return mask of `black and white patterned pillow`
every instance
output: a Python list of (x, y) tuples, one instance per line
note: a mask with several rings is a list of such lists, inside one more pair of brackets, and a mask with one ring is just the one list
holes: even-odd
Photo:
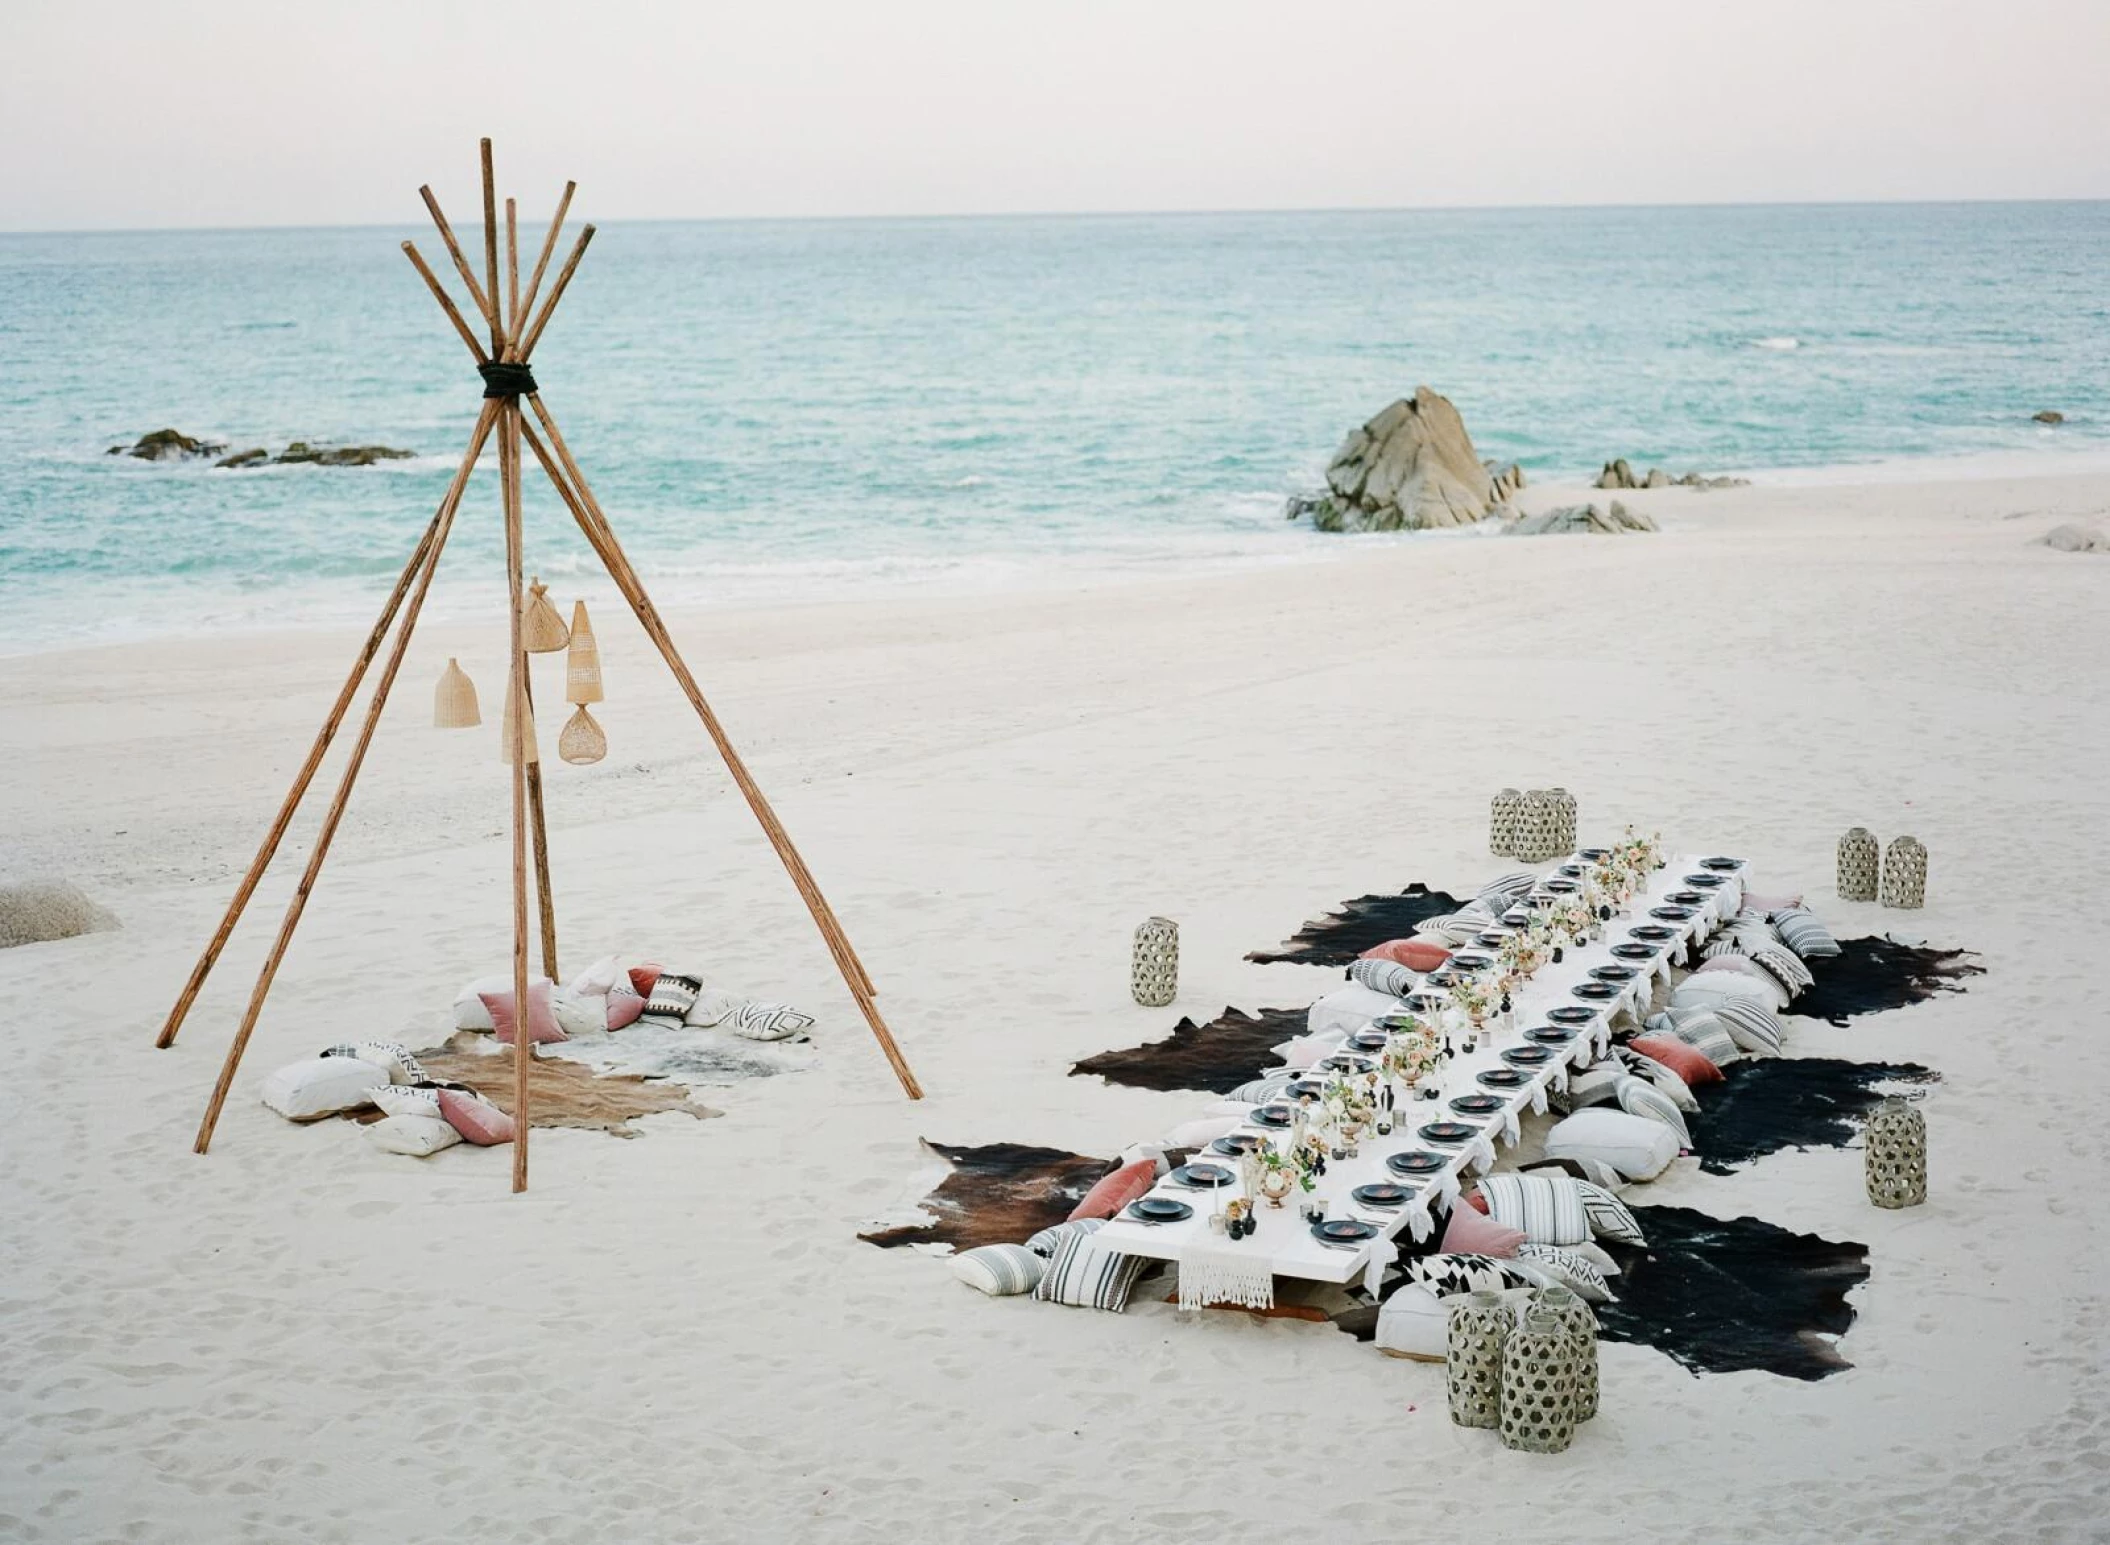
[(1752, 1056), (1779, 1056), (1782, 1050), (1783, 1032), (1779, 1019), (1771, 1012), (1746, 999), (1724, 997), (1712, 1007), (1718, 1022), (1741, 1051)]
[(1564, 1176), (1546, 1176), (1499, 1172), (1483, 1176), (1478, 1189), (1488, 1205), (1488, 1215), (1496, 1222), (1521, 1231), (1532, 1242), (1564, 1246), (1591, 1238), (1591, 1230), (1577, 1182)]
[(1065, 1241), (1073, 1237), (1088, 1235), (1104, 1227), (1106, 1219), (1077, 1219), (1053, 1225), (1037, 1232), (1025, 1240), (1025, 1247), (1042, 1258), (1052, 1257)]
[(1646, 1245), (1645, 1236), (1637, 1220), (1620, 1198), (1609, 1189), (1586, 1182), (1577, 1182), (1585, 1211), (1596, 1239), (1639, 1245)]
[(1381, 958), (1366, 958), (1355, 961), (1346, 969), (1349, 980), (1367, 988), (1396, 997), (1404, 995), (1413, 985), (1415, 978), (1409, 968), (1397, 962)]
[(682, 1029), (689, 1010), (694, 1006), (702, 988), (701, 978), (663, 972), (656, 980), (638, 1022), (657, 1028), (668, 1029)]
[(1406, 1281), (1424, 1286), (1438, 1298), (1476, 1291), (1502, 1291), (1513, 1288), (1536, 1285), (1531, 1276), (1512, 1265), (1488, 1256), (1469, 1253), (1437, 1253), (1408, 1259), (1405, 1263)]
[(1788, 908), (1773, 914), (1772, 923), (1782, 939), (1795, 954), (1804, 959), (1834, 957), (1841, 954), (1841, 948), (1828, 928), (1806, 908)]
[(1145, 1258), (1102, 1247), (1087, 1233), (1075, 1233), (1066, 1238), (1055, 1251), (1033, 1293), (1035, 1300), (1122, 1313), (1136, 1282), (1147, 1262)]
[(1517, 1256), (1520, 1261), (1541, 1268), (1556, 1282), (1569, 1288), (1585, 1301), (1593, 1304), (1611, 1301), (1615, 1297), (1603, 1272), (1575, 1250), (1555, 1245), (1527, 1243), (1518, 1247)]

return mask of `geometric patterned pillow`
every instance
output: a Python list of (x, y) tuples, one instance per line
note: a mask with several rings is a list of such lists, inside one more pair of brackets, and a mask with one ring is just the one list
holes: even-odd
[(1614, 1296), (1603, 1273), (1593, 1264), (1575, 1251), (1558, 1246), (1528, 1243), (1518, 1247), (1518, 1259), (1543, 1269), (1555, 1280), (1568, 1287), (1588, 1303), (1609, 1302)]
[(1585, 1211), (1595, 1237), (1640, 1246), (1646, 1243), (1645, 1236), (1635, 1217), (1619, 1197), (1607, 1189), (1585, 1182), (1576, 1182), (1581, 1193)]
[(1678, 1134), (1681, 1147), (1691, 1148), (1691, 1136), (1683, 1115), (1674, 1102), (1651, 1082), (1643, 1078), (1621, 1075), (1615, 1095), (1620, 1108), (1629, 1114), (1645, 1116), (1663, 1122)]
[(1740, 1050), (1751, 1055), (1777, 1056), (1781, 1054), (1783, 1031), (1778, 1018), (1771, 1012), (1748, 1001), (1725, 999), (1714, 1005), (1714, 1017)]
[(1774, 926), (1787, 946), (1803, 959), (1838, 956), (1842, 952), (1834, 936), (1816, 916), (1805, 908), (1796, 907), (1779, 912), (1773, 918)]
[(1141, 1256), (1129, 1255), (1098, 1246), (1088, 1233), (1072, 1234), (1061, 1243), (1032, 1292), (1035, 1300), (1121, 1313), (1144, 1266), (1154, 1263)]
[(1407, 1281), (1425, 1286), (1439, 1298), (1481, 1290), (1496, 1291), (1534, 1285), (1532, 1277), (1512, 1263), (1477, 1254), (1464, 1253), (1438, 1254), (1409, 1258), (1405, 1263)]
[(1524, 1233), (1528, 1241), (1554, 1245), (1568, 1245), (1590, 1239), (1591, 1232), (1577, 1181), (1565, 1176), (1528, 1175), (1504, 1172), (1483, 1176), (1479, 1191), (1487, 1203), (1489, 1215), (1496, 1222)]
[(1047, 1262), (1023, 1245), (995, 1244), (968, 1250), (952, 1256), (947, 1263), (958, 1280), (990, 1296), (1010, 1296), (1032, 1292), (1046, 1274)]
[(1076, 1236), (1088, 1235), (1105, 1226), (1105, 1219), (1082, 1219), (1056, 1224), (1035, 1233), (1025, 1241), (1025, 1248), (1043, 1258), (1052, 1257), (1066, 1240)]

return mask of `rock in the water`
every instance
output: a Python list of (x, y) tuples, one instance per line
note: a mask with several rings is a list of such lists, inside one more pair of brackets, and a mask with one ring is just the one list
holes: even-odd
[(171, 428), (144, 435), (129, 448), (113, 447), (105, 454), (114, 455), (125, 454), (135, 458), (156, 461), (180, 460), (215, 455), (227, 449), (225, 443), (195, 439)]
[(1316, 528), (1329, 531), (1414, 530), (1471, 525), (1504, 502), (1495, 477), (1479, 459), (1457, 411), (1447, 399), (1422, 385), (1412, 399), (1398, 400), (1347, 437), (1327, 471), (1328, 495), (1291, 499), (1287, 512), (1291, 519), (1309, 513)]
[(307, 442), (296, 441), (274, 460), (275, 464), (313, 464), (325, 466), (364, 466), (380, 460), (408, 459), (416, 452), (377, 445), (338, 447), (311, 446)]
[(2065, 523), (2053, 529), (2041, 539), (2042, 544), (2059, 551), (2070, 552), (2110, 552), (2110, 540), (2102, 531), (2072, 523)]
[(40, 880), (0, 886), (0, 949), (73, 937), (92, 932), (118, 928), (118, 920), (68, 881)]
[(1611, 501), (1608, 510), (1593, 504), (1564, 506), (1518, 517), (1502, 527), (1504, 535), (1589, 534), (1622, 534), (1632, 532), (1654, 532), (1659, 529), (1654, 520), (1642, 512), (1630, 510), (1618, 501)]
[(223, 458), (215, 463), (215, 468), (238, 468), (266, 464), (270, 459), (270, 454), (265, 448), (256, 447), (233, 454)]
[(2042, 424), (2051, 425), (2061, 424), (2066, 420), (2063, 413), (2057, 410), (2046, 409), (2039, 411), (2032, 415), (2034, 421)]

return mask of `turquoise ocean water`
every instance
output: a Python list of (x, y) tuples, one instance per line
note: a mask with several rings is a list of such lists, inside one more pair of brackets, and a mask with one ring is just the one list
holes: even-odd
[[(1291, 559), (1337, 542), (1281, 521), (1284, 494), (1314, 484), (1346, 430), (1424, 381), (1457, 401), (1484, 455), (1520, 459), (1538, 479), (1583, 477), (1612, 454), (1676, 469), (1770, 473), (1953, 457), (2048, 466), (2110, 448), (2110, 203), (2017, 205), (1759, 207), (611, 224), (602, 228), (535, 361), (545, 396), (662, 604), (826, 597), (887, 587), (991, 588), (1090, 572)], [(397, 248), (406, 235), (437, 256), (429, 230), (411, 228), (0, 236), (0, 600), (16, 647), (369, 617), (430, 514), (479, 404), (472, 364)], [(275, 450), (294, 439), (406, 445), (419, 459), (370, 469), (224, 471), (106, 457), (105, 449), (162, 426)], [(459, 526), (432, 612), (473, 616), (502, 584), (494, 476), (486, 475)], [(568, 595), (591, 561), (549, 494), (529, 481), (529, 562)], [(2039, 406), (2069, 415), (2057, 431), (2028, 421)]]

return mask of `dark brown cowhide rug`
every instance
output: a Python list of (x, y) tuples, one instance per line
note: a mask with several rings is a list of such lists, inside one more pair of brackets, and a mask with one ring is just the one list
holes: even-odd
[(858, 1238), (886, 1249), (911, 1244), (950, 1244), (958, 1251), (996, 1243), (1021, 1243), (1039, 1230), (1064, 1221), (1093, 1185), (1113, 1167), (1115, 1161), (1029, 1145), (1003, 1143), (972, 1147), (924, 1142), (923, 1147), (950, 1163), (950, 1173), (919, 1205), (934, 1216), (930, 1223), (887, 1228), (859, 1234)]
[(1838, 1027), (1845, 1027), (1852, 1017), (1890, 1010), (1930, 1000), (1938, 994), (1964, 992), (1966, 979), (1986, 972), (1971, 952), (1910, 946), (1875, 937), (1840, 940), (1841, 956), (1815, 959), (1809, 964), (1816, 983), (1790, 1005), (1786, 1013), (1823, 1019)]
[(1205, 1025), (1184, 1017), (1168, 1038), (1132, 1048), (1105, 1052), (1073, 1064), (1071, 1075), (1097, 1075), (1111, 1083), (1156, 1090), (1200, 1090), (1226, 1094), (1282, 1065), (1271, 1048), (1306, 1032), (1308, 1009), (1263, 1009), (1253, 1016), (1230, 1007)]
[(1823, 1057), (1746, 1059), (1722, 1069), (1723, 1080), (1694, 1090), (1700, 1109), (1686, 1117), (1702, 1170), (1726, 1175), (1740, 1165), (1787, 1148), (1850, 1147), (1858, 1139), (1865, 1116), (1887, 1096), (1886, 1085), (1938, 1082), (1940, 1074), (1918, 1063), (1857, 1062)]
[(1457, 911), (1465, 901), (1417, 882), (1396, 895), (1367, 895), (1344, 903), (1340, 910), (1308, 923), (1278, 949), (1253, 951), (1244, 958), (1255, 963), (1292, 963), (1344, 967), (1378, 944), (1411, 936), (1422, 921)]

